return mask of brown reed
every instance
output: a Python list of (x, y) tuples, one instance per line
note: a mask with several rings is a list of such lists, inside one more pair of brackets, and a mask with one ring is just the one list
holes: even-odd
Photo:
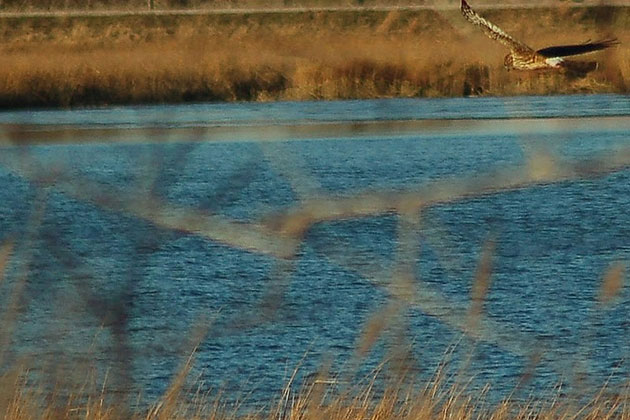
[[(247, 15), (177, 16), (96, 18), (87, 17), (57, 18), (4, 18), (1, 32), (0, 107), (62, 106), (209, 101), (250, 101), (439, 96), (545, 94), (589, 92), (628, 92), (629, 49), (619, 47), (599, 54), (600, 69), (581, 79), (553, 72), (532, 73), (506, 72), (502, 67), (503, 48), (476, 31), (455, 11), (417, 11), (329, 11)], [(583, 8), (561, 17), (556, 9), (528, 9), (517, 15), (510, 11), (495, 11), (491, 17), (534, 46), (572, 42), (615, 34), (625, 45), (630, 39), (630, 32), (625, 25), (630, 18), (630, 7), (614, 8), (614, 21), (608, 19), (606, 29), (600, 27), (601, 21), (585, 21), (597, 8)], [(550, 26), (538, 31), (522, 25), (519, 20), (544, 19)]]
[(625, 272), (625, 264), (621, 262), (615, 262), (608, 270), (603, 277), (598, 300), (600, 304), (605, 305), (609, 303), (619, 294), (623, 287)]
[(272, 409), (265, 412), (239, 412), (237, 407), (221, 400), (222, 394), (206, 394), (195, 391), (191, 397), (182, 393), (183, 381), (190, 370), (190, 364), (186, 363), (167, 392), (146, 411), (130, 412), (110, 403), (103, 394), (96, 394), (88, 397), (72, 394), (66, 400), (52, 399), (43, 391), (24, 380), (23, 372), (0, 377), (0, 414), (4, 419), (19, 420), (33, 419), (48, 420), (70, 419), (103, 420), (303, 420), (315, 419), (346, 420), (517, 420), (533, 419), (542, 420), (610, 420), (615, 419), (624, 420), (630, 418), (629, 396), (604, 388), (589, 400), (578, 404), (551, 397), (546, 401), (531, 400), (522, 402), (506, 399), (496, 405), (489, 405), (485, 400), (486, 389), (475, 396), (465, 392), (465, 386), (461, 384), (446, 386), (441, 371), (437, 370), (434, 379), (423, 385), (418, 384), (410, 385), (392, 382), (382, 392), (375, 392), (376, 375), (363, 383), (342, 392), (328, 390), (326, 398), (322, 398), (315, 390), (320, 385), (316, 383), (298, 387), (290, 378), (280, 396), (269, 402)]
[(5, 274), (5, 270), (8, 264), (13, 248), (13, 242), (7, 239), (0, 247), (0, 286), (4, 279)]

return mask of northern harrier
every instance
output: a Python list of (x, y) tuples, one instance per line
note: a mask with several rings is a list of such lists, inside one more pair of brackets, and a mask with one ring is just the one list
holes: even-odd
[(597, 62), (583, 62), (566, 60), (562, 57), (584, 54), (604, 49), (620, 43), (614, 38), (580, 44), (547, 47), (536, 51), (521, 42), (517, 41), (498, 27), (476, 13), (465, 0), (461, 0), (461, 11), (464, 17), (470, 22), (481, 27), (484, 33), (491, 38), (499, 42), (510, 49), (510, 53), (505, 57), (504, 65), (507, 70), (513, 69), (522, 70), (565, 69), (585, 73), (597, 68)]

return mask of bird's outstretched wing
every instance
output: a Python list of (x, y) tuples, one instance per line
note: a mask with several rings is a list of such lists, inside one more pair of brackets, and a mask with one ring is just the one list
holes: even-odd
[(500, 28), (476, 13), (465, 0), (461, 0), (461, 11), (464, 17), (470, 22), (478, 26), (480, 26), (484, 33), (492, 39), (496, 40), (513, 51), (524, 53), (534, 53), (533, 49), (522, 43), (514, 39)]
[(605, 49), (620, 43), (616, 38), (612, 38), (599, 41), (591, 42), (587, 42), (582, 44), (570, 45), (554, 46), (538, 50), (537, 53), (545, 57), (560, 57), (576, 55), (588, 53)]

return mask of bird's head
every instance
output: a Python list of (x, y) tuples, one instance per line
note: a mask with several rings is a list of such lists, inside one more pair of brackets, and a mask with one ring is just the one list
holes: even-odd
[(513, 57), (511, 53), (505, 56), (504, 62), (504, 66), (508, 71), (514, 68)]

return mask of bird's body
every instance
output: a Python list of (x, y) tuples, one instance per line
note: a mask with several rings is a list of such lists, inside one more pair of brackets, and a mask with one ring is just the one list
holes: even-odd
[(535, 52), (526, 54), (510, 52), (505, 58), (504, 65), (507, 69), (528, 70), (539, 70), (557, 68), (561, 67), (565, 60), (560, 57), (554, 57), (548, 58), (540, 55)]
[(577, 62), (565, 59), (564, 57), (589, 53), (605, 49), (618, 44), (618, 41), (614, 38), (580, 44), (556, 46), (535, 50), (523, 43), (516, 40), (501, 29), (475, 12), (465, 0), (461, 0), (461, 12), (468, 21), (480, 27), (487, 36), (499, 42), (510, 49), (510, 53), (505, 58), (504, 63), (505, 69), (528, 70), (565, 69), (574, 69), (587, 72), (597, 68), (597, 62)]

